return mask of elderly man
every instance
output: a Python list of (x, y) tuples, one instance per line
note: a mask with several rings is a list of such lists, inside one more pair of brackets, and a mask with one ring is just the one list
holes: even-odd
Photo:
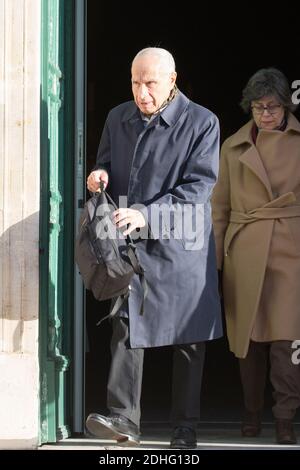
[[(174, 59), (168, 51), (160, 48), (147, 48), (138, 53), (132, 63), (132, 89), (134, 100), (117, 106), (108, 115), (99, 146), (96, 167), (87, 180), (88, 189), (93, 192), (99, 190), (99, 182), (103, 181), (120, 208), (114, 213), (114, 223), (127, 234), (135, 235), (138, 257), (144, 269), (148, 288), (142, 315), (143, 291), (138, 275), (133, 278), (128, 303), (113, 320), (113, 333), (111, 345), (112, 359), (108, 385), (107, 404), (111, 414), (107, 417), (94, 413), (88, 416), (86, 424), (89, 431), (98, 437), (116, 439), (119, 445), (139, 445), (140, 403), (142, 381), (144, 348), (174, 345), (171, 419), (174, 427), (170, 447), (184, 449), (197, 447), (196, 428), (200, 412), (200, 393), (206, 341), (222, 336), (215, 253), (211, 223), (210, 196), (217, 177), (219, 156), (219, 129), (217, 117), (208, 110), (192, 102), (177, 89)], [(128, 198), (124, 208), (124, 196)]]

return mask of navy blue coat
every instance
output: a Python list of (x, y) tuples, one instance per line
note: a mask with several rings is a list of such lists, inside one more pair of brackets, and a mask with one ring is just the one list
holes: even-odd
[[(128, 207), (137, 204), (144, 204), (142, 211), (148, 220), (152, 238), (137, 241), (137, 251), (148, 285), (148, 292), (144, 307), (144, 314), (140, 314), (143, 293), (138, 276), (133, 277), (127, 310), (129, 314), (131, 347), (139, 348), (198, 342), (222, 336), (221, 317), (217, 281), (215, 247), (212, 232), (210, 199), (212, 190), (217, 178), (219, 157), (219, 127), (217, 118), (213, 113), (180, 94), (157, 116), (146, 126), (134, 101), (124, 103), (112, 109), (107, 118), (99, 146), (96, 168), (105, 168), (109, 174), (109, 190), (118, 205), (125, 206), (120, 196), (128, 196)], [(190, 230), (198, 215), (198, 221), (191, 234), (186, 228), (182, 229), (182, 211), (184, 207), (193, 218), (189, 224)], [(177, 208), (172, 215), (168, 211), (169, 207)]]

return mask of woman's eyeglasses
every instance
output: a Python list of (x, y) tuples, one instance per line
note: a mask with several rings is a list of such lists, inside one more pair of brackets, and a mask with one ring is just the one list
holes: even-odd
[(281, 107), (282, 106), (281, 104), (267, 105), (266, 106), (259, 104), (255, 104), (251, 106), (252, 111), (256, 114), (264, 114), (262, 113), (266, 110), (269, 114), (273, 115), (277, 113)]

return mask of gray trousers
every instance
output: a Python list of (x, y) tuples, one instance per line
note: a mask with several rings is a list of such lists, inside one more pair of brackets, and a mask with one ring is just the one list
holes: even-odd
[(297, 409), (300, 405), (300, 365), (293, 364), (292, 359), (292, 354), (294, 350), (291, 347), (292, 342), (280, 340), (268, 343), (250, 341), (249, 350), (246, 359), (239, 359), (241, 379), (243, 387), (245, 406), (247, 410), (255, 412), (263, 409), (264, 401), (264, 395), (268, 365), (268, 359), (270, 363), (270, 379), (274, 390), (273, 395), (275, 403), (272, 409), (274, 417), (278, 419), (293, 419)]
[[(117, 413), (126, 417), (139, 427), (141, 414), (140, 403), (143, 371), (144, 349), (130, 349), (128, 345), (129, 333), (127, 318), (118, 318), (113, 319), (113, 333), (111, 343), (111, 365), (108, 383), (107, 396), (107, 406), (111, 413)], [(175, 345), (173, 356), (172, 397), (171, 412), (171, 420), (174, 426), (186, 426), (195, 427), (199, 421), (200, 411), (200, 396), (205, 350), (205, 342), (201, 342), (193, 344)]]

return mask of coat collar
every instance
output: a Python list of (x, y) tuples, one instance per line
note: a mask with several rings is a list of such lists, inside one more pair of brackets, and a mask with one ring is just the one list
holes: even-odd
[(235, 147), (242, 144), (248, 143), (251, 145), (253, 145), (252, 135), (251, 132), (253, 124), (253, 119), (252, 119), (248, 122), (242, 127), (234, 134), (233, 135), (230, 141), (230, 147)]
[(239, 161), (244, 164), (259, 178), (266, 188), (270, 199), (273, 199), (273, 194), (270, 182), (264, 166), (262, 162), (261, 158), (255, 145), (252, 142), (252, 145), (248, 147), (248, 149), (239, 156)]
[[(253, 118), (248, 123), (243, 126), (236, 134), (234, 134), (229, 145), (231, 147), (236, 147), (240, 145), (248, 145), (244, 152), (239, 156), (239, 160), (249, 168), (259, 178), (266, 188), (270, 198), (272, 199), (274, 197), (269, 179), (256, 146), (254, 144), (252, 136)], [(300, 134), (300, 123), (291, 112), (288, 116), (287, 128), (282, 133), (292, 132), (296, 132)]]
[[(230, 143), (230, 147), (234, 147), (243, 144), (248, 143), (253, 145), (253, 141), (251, 133), (254, 121), (252, 119), (248, 122), (233, 135)], [(290, 131), (300, 133), (300, 123), (292, 113), (289, 113), (288, 120), (286, 128), (282, 133), (292, 132)]]
[(300, 133), (300, 123), (292, 113), (289, 113), (288, 117), (288, 121), (287, 126), (284, 132), (295, 131), (293, 132)]
[[(185, 95), (179, 91), (178, 95), (174, 98), (172, 102), (160, 113), (160, 118), (169, 126), (174, 125), (178, 120), (187, 107), (189, 103), (189, 99)], [(129, 104), (128, 108), (124, 114), (121, 122), (128, 121), (133, 123), (141, 119), (140, 111), (133, 100)]]
[(236, 147), (240, 145), (248, 146), (239, 156), (239, 161), (245, 165), (259, 178), (266, 188), (268, 195), (271, 200), (273, 199), (273, 195), (271, 185), (265, 169), (259, 154), (255, 145), (254, 144), (252, 136), (253, 118), (238, 131), (233, 136), (230, 143), (230, 147)]

